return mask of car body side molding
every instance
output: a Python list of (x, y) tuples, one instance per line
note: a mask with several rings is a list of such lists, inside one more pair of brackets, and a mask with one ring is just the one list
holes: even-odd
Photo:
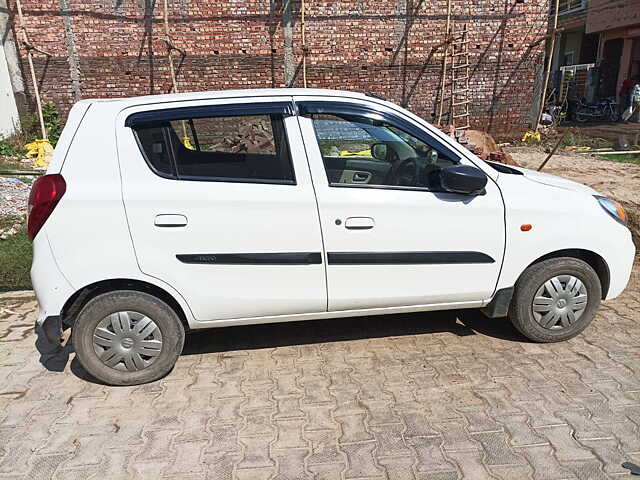
[(464, 264), (495, 263), (495, 260), (490, 256), (481, 252), (467, 251), (425, 251), (421, 252), (328, 252), (328, 264), (333, 265), (341, 264), (345, 265), (364, 264)]
[(176, 258), (183, 263), (192, 264), (206, 264), (229, 265), (233, 264), (244, 265), (299, 265), (322, 264), (322, 256), (320, 252), (279, 252), (277, 253), (227, 253), (221, 254), (217, 253), (193, 254), (177, 254)]

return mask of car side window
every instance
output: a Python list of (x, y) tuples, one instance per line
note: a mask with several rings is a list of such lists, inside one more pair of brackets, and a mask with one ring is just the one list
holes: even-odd
[(160, 175), (170, 177), (175, 176), (175, 167), (172, 156), (169, 139), (166, 130), (163, 126), (153, 125), (148, 126), (136, 129), (136, 132), (139, 144), (143, 148), (147, 161), (154, 171)]
[(455, 165), (457, 161), (409, 133), (391, 124), (362, 116), (346, 114), (322, 114), (311, 114), (318, 143), (329, 182), (331, 186), (409, 187), (440, 191), (438, 172), (444, 167)]
[(170, 120), (135, 127), (136, 136), (147, 161), (153, 170), (161, 176), (183, 180), (283, 183), (294, 184), (295, 180), (282, 114), (262, 114), (260, 115), (242, 115)]

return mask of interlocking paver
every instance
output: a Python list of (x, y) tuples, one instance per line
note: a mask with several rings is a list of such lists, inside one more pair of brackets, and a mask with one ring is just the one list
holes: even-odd
[(195, 333), (187, 338), (185, 351), (170, 376), (144, 386), (114, 388), (92, 383), (74, 358), (72, 348), (41, 360), (34, 346), (32, 327), (36, 303), (28, 296), (0, 295), (0, 305), (18, 313), (0, 316), (0, 480), (42, 478), (119, 480), (124, 478), (199, 480), (311, 479), (315, 480), (380, 479), (458, 480), (467, 479), (594, 480), (625, 477), (624, 461), (640, 461), (640, 262), (634, 269), (631, 285), (619, 299), (605, 303), (591, 327), (578, 338), (559, 344), (529, 344), (504, 320), (487, 320), (475, 311), (427, 313), (234, 328)]
[(573, 460), (591, 460), (595, 458), (589, 449), (584, 447), (573, 438), (572, 433), (572, 428), (568, 425), (558, 425), (538, 428), (537, 432), (546, 437), (549, 441), (554, 450), (555, 457), (561, 462)]

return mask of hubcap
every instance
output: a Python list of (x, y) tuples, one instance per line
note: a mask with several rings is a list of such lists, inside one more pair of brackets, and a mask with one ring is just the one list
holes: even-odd
[(162, 351), (162, 335), (159, 328), (152, 319), (138, 312), (124, 311), (114, 313), (102, 319), (97, 326), (94, 332), (93, 339), (94, 350), (96, 354), (104, 364), (117, 370), (126, 371), (137, 371), (148, 367), (155, 361)]
[(536, 292), (533, 301), (532, 308), (534, 319), (543, 327), (549, 329), (560, 329), (569, 327), (581, 317), (587, 305), (588, 298), (586, 288), (579, 279), (571, 275), (559, 275), (545, 282)]

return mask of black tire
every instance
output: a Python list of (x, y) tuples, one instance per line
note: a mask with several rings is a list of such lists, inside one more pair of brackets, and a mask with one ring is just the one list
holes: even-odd
[[(516, 283), (511, 303), (509, 309), (509, 317), (516, 328), (525, 336), (532, 341), (544, 343), (564, 341), (576, 336), (584, 330), (592, 321), (600, 304), (602, 296), (601, 284), (598, 276), (592, 267), (582, 260), (570, 257), (560, 257), (546, 260), (533, 265), (526, 269)], [(533, 310), (534, 297), (540, 288), (548, 281), (555, 277), (571, 275), (581, 281), (586, 291), (587, 298), (586, 305), (581, 314), (575, 321), (568, 326), (557, 326), (553, 328), (546, 328), (536, 320)]]
[[(88, 302), (79, 313), (72, 332), (72, 338), (78, 360), (86, 371), (100, 381), (110, 385), (135, 385), (147, 383), (161, 378), (171, 371), (181, 352), (184, 344), (185, 332), (182, 323), (174, 310), (158, 298), (143, 292), (127, 290), (120, 290), (99, 295)], [(96, 328), (103, 319), (116, 312), (136, 312), (153, 320), (162, 337), (160, 352), (149, 366), (135, 371), (124, 371), (105, 365), (99, 357), (94, 347), (93, 339)]]
[(585, 123), (590, 120), (590, 116), (588, 114), (584, 113), (584, 110), (580, 109), (576, 111), (575, 116), (576, 121), (581, 123)]

